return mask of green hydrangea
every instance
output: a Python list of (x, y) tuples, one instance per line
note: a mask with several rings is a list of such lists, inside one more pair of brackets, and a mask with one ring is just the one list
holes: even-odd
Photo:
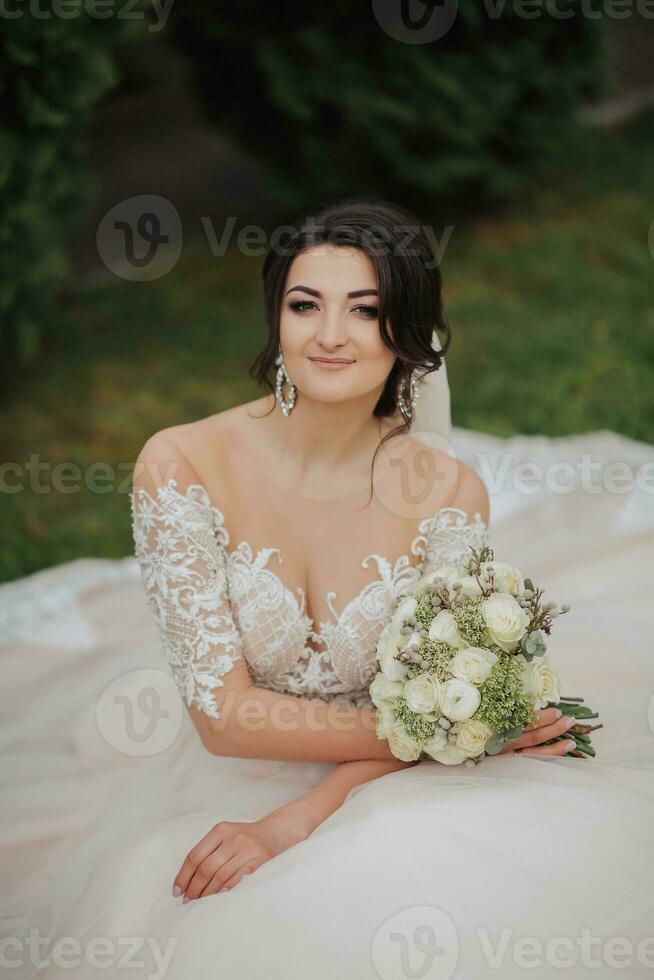
[(413, 664), (409, 666), (408, 677), (412, 678), (427, 672), (434, 674), (439, 681), (443, 682), (450, 679), (452, 675), (449, 666), (451, 659), (457, 652), (455, 648), (444, 642), (426, 639), (420, 645), (419, 650), (420, 654), (428, 664), (428, 667), (423, 667)]
[(401, 696), (396, 699), (394, 706), (395, 717), (402, 722), (408, 734), (417, 741), (422, 744), (430, 742), (433, 738), (437, 727), (437, 722), (428, 720), (424, 716), (412, 711), (408, 706), (405, 698)]
[(483, 646), (483, 639), (486, 631), (486, 627), (482, 611), (482, 604), (485, 599), (481, 596), (474, 596), (466, 599), (461, 603), (453, 606), (452, 614), (462, 636), (472, 646)]
[(532, 702), (524, 692), (519, 678), (524, 665), (508, 654), (502, 654), (494, 665), (489, 676), (480, 689), (481, 699), (479, 707), (472, 717), (488, 724), (494, 731), (502, 732), (515, 728), (522, 728), (533, 721), (533, 711)]

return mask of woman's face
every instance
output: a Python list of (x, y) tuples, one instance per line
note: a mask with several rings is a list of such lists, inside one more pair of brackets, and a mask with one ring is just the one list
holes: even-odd
[[(309, 248), (296, 257), (290, 266), (282, 299), (280, 322), (280, 341), (286, 368), (292, 381), (303, 395), (319, 401), (340, 401), (374, 392), (380, 394), (395, 361), (395, 354), (387, 348), (381, 337), (377, 317), (378, 298), (375, 271), (371, 259), (360, 249), (323, 244)], [(342, 368), (323, 366), (313, 358), (347, 359), (350, 363)]]

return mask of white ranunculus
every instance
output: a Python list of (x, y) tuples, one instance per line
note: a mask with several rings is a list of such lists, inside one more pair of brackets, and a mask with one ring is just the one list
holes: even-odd
[(402, 649), (400, 641), (404, 639), (394, 626), (393, 622), (389, 622), (383, 629), (379, 637), (377, 645), (377, 657), (380, 663), (380, 669), (389, 681), (402, 681), (408, 672), (408, 666), (395, 659), (396, 654)]
[(441, 686), (437, 678), (430, 674), (424, 673), (406, 681), (403, 692), (410, 710), (419, 713), (425, 713), (434, 712), (439, 706)]
[(451, 742), (447, 740), (445, 745), (440, 749), (433, 750), (429, 753), (430, 757), (438, 762), (449, 765), (464, 763), (469, 756)]
[(484, 570), (490, 565), (494, 568), (494, 589), (501, 593), (506, 593), (515, 596), (524, 590), (524, 579), (520, 571), (516, 567), (506, 563), (495, 561), (481, 563), (481, 569)]
[(470, 646), (459, 651), (449, 662), (449, 669), (454, 677), (473, 685), (480, 686), (489, 676), (493, 666), (498, 658), (496, 654), (483, 648)]
[(466, 720), (472, 716), (480, 704), (481, 696), (477, 687), (457, 678), (451, 678), (441, 685), (441, 699), (440, 704), (443, 714), (449, 719), (454, 722)]
[(402, 722), (398, 720), (390, 730), (387, 737), (393, 755), (403, 761), (413, 761), (419, 758), (421, 750), (419, 743), (408, 734)]
[(519, 677), (524, 690), (536, 708), (545, 708), (549, 702), (559, 702), (561, 698), (559, 678), (547, 656), (535, 657), (531, 662), (527, 662), (523, 655), (519, 654), (516, 658), (525, 665)]
[(507, 653), (513, 652), (529, 624), (529, 618), (513, 596), (503, 593), (494, 593), (482, 602), (482, 613), (491, 640)]
[(447, 643), (454, 647), (461, 648), (465, 646), (466, 642), (461, 635), (459, 629), (452, 613), (450, 610), (444, 609), (439, 612), (434, 618), (430, 626), (428, 635), (430, 640)]
[(402, 680), (390, 681), (383, 673), (378, 672), (370, 686), (369, 691), (371, 699), (377, 708), (381, 702), (387, 700), (392, 700), (402, 695), (404, 686)]
[(387, 739), (396, 722), (395, 714), (391, 702), (383, 701), (377, 708), (375, 721), (376, 723), (376, 734), (379, 739)]
[(437, 726), (433, 737), (429, 742), (424, 744), (423, 748), (426, 753), (431, 756), (433, 752), (440, 751), (446, 746), (448, 740), (446, 732), (439, 726)]
[(482, 721), (474, 719), (470, 719), (459, 724), (455, 746), (471, 757), (479, 755), (484, 749), (487, 741), (494, 733), (492, 728)]

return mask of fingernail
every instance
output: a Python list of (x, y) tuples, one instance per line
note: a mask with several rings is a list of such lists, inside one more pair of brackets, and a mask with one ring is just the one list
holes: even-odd
[(576, 742), (574, 741), (569, 741), (565, 743), (566, 752), (570, 752), (576, 748)]
[(577, 720), (575, 717), (571, 717), (567, 719), (566, 720), (565, 725), (565, 729), (569, 729), (575, 725)]
[(172, 893), (173, 897), (177, 898), (178, 897), (182, 894), (182, 891), (180, 887), (176, 884), (173, 886)]
[(184, 895), (182, 904), (188, 903), (190, 900), (190, 898), (188, 896)]
[(555, 709), (555, 718), (557, 719), (561, 718), (563, 713), (561, 709)]

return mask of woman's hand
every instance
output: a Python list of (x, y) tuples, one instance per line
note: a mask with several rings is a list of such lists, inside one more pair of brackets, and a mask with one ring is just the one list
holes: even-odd
[(251, 822), (224, 821), (215, 825), (188, 854), (174, 881), (173, 897), (184, 895), (184, 902), (230, 889), (236, 885), (244, 875), (251, 873), (273, 857), (309, 836), (316, 824), (313, 814), (299, 799), (277, 809), (263, 819)]
[(574, 740), (561, 740), (551, 745), (540, 745), (548, 740), (566, 733), (576, 722), (576, 718), (564, 715), (556, 708), (546, 708), (534, 713), (534, 723), (527, 726), (523, 729), (523, 734), (517, 739), (509, 743), (501, 750), (500, 754), (513, 753), (542, 756), (562, 756), (577, 746)]

